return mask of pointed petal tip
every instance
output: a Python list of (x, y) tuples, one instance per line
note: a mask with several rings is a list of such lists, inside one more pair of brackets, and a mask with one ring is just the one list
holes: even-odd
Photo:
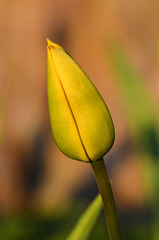
[(46, 39), (48, 46), (48, 47), (54, 44), (47, 38)]
[(63, 50), (63, 48), (57, 44), (51, 41), (47, 38), (46, 41), (47, 39), (48, 47), (51, 47), (61, 49)]

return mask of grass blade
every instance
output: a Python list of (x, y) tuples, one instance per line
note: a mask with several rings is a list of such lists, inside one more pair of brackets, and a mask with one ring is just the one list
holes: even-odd
[(67, 238), (66, 240), (87, 240), (97, 220), (102, 207), (102, 202), (101, 197), (99, 194), (93, 201), (91, 204), (83, 214), (80, 218), (76, 224), (74, 228), (70, 234)]

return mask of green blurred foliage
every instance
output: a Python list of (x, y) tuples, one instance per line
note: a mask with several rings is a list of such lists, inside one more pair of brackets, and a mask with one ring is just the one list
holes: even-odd
[[(17, 214), (7, 215), (1, 218), (0, 231), (0, 240), (22, 240), (20, 239), (28, 240), (61, 240), (66, 239), (69, 234), (82, 213), (84, 212), (87, 207), (86, 201), (81, 202), (77, 202), (72, 203), (69, 209), (68, 209), (63, 213), (59, 213), (59, 215), (55, 214), (51, 214), (48, 216), (41, 214)], [(104, 215), (100, 215), (97, 222), (96, 221), (97, 218), (95, 216), (95, 220), (92, 226), (93, 227), (92, 232), (89, 239), (96, 239), (95, 236), (99, 234), (102, 240), (106, 233), (106, 229), (105, 224)], [(96, 215), (94, 210), (93, 216), (99, 215), (99, 208)]]
[[(159, 179), (158, 175), (159, 169), (159, 124), (158, 119), (159, 115), (157, 110), (158, 106), (152, 100), (149, 96), (149, 92), (148, 87), (146, 84), (146, 80), (142, 77), (140, 72), (137, 68), (129, 58), (122, 45), (117, 42), (113, 42), (113, 43), (106, 45), (106, 53), (116, 80), (116, 84), (118, 85), (119, 91), (123, 100), (123, 105), (125, 110), (125, 114), (129, 128), (131, 140), (135, 151), (138, 155), (140, 160), (138, 164), (141, 171), (143, 188), (144, 188), (146, 192), (145, 199), (148, 195), (148, 199), (150, 200), (149, 205), (151, 206), (153, 214), (153, 222), (146, 228), (150, 231), (144, 234), (146, 227), (142, 225), (139, 230), (137, 223), (135, 227), (135, 231), (131, 231), (129, 239), (137, 239), (139, 234), (140, 238), (138, 239), (148, 239), (159, 240), (159, 231), (158, 227), (159, 223), (159, 208), (158, 201), (159, 203), (158, 185)], [(135, 238), (132, 238), (134, 234)]]
[[(74, 203), (67, 213), (62, 216), (58, 217), (52, 216), (47, 217), (43, 215), (39, 216), (39, 215), (35, 216), (31, 215), (24, 215), (8, 216), (4, 218), (6, 219), (1, 220), (0, 231), (0, 240), (22, 240), (20, 239), (28, 240), (65, 240), (67, 236), (74, 224), (78, 219), (86, 206), (82, 205), (78, 208), (78, 211), (76, 211), (76, 203)], [(146, 240), (150, 240), (152, 235), (151, 226), (147, 224), (131, 224), (123, 229), (123, 239), (128, 240), (126, 239), (133, 240), (139, 240), (143, 239)], [(95, 225), (90, 236), (89, 236), (88, 240), (99, 240), (108, 239), (106, 228), (104, 213), (102, 212)]]

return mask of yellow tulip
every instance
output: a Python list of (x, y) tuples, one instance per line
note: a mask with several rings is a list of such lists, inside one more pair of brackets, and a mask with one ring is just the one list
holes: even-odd
[(57, 145), (62, 152), (70, 158), (86, 162), (91, 162), (102, 159), (102, 158), (109, 150), (113, 144), (115, 136), (113, 123), (107, 107), (104, 101), (95, 87), (88, 77), (75, 61), (73, 59), (63, 48), (47, 39), (48, 43), (47, 50), (47, 87), (49, 111), (51, 126), (54, 138)]

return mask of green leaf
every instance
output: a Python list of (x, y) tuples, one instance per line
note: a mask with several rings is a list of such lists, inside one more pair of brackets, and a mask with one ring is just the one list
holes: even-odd
[(102, 202), (101, 197), (99, 194), (93, 201), (91, 204), (83, 214), (80, 218), (76, 224), (74, 228), (71, 232), (69, 236), (68, 236), (66, 240), (87, 240), (97, 220), (102, 207)]

